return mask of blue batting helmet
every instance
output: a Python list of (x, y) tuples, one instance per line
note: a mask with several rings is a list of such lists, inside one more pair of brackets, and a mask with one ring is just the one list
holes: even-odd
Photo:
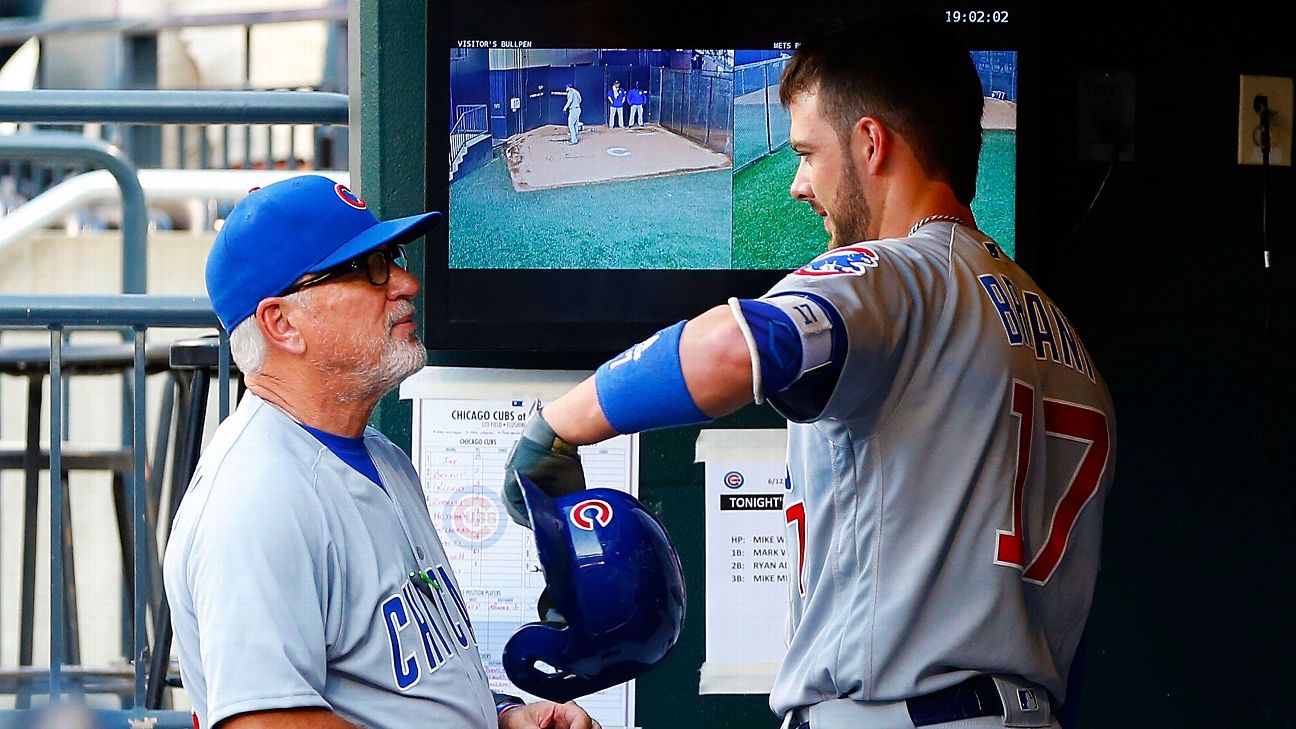
[[(516, 630), (505, 646), (502, 662), (511, 681), (526, 692), (561, 703), (638, 677), (662, 660), (679, 638), (685, 613), (685, 588), (679, 559), (662, 525), (637, 499), (621, 491), (599, 488), (556, 497), (548, 496), (524, 476), (519, 475), (547, 585), (541, 608), (542, 622), (529, 623)], [(546, 599), (561, 616), (561, 620), (546, 619)]]

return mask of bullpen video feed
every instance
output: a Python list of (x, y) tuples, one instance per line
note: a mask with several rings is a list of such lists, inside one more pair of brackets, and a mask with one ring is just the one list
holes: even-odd
[[(778, 83), (791, 55), (786, 52), (738, 50), (735, 55), (734, 84), (734, 141), (732, 269), (795, 269), (825, 250), (827, 238), (822, 219), (805, 204), (790, 197), (789, 188), (800, 160), (789, 145), (790, 114), (780, 105)], [(972, 55), (986, 97), (983, 118), (983, 139), (976, 196), (971, 206), (979, 228), (997, 241), (1010, 256), (1015, 256), (1017, 85), (1017, 53), (1013, 51), (973, 51)]]
[[(791, 50), (660, 49), (454, 49), (450, 50), (449, 267), (457, 269), (794, 270), (826, 249), (827, 239), (822, 219), (788, 194), (799, 160), (789, 145), (790, 114), (779, 103), (778, 84)], [(973, 210), (979, 227), (1015, 256), (1017, 53), (1010, 50), (972, 51), (986, 99), (980, 172)]]
[(639, 269), (727, 269), (732, 268), (733, 52), (725, 50), (471, 49), (451, 53), (450, 258), (450, 268)]

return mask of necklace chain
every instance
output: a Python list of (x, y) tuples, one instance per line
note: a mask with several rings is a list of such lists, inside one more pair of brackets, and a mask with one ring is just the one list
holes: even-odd
[(953, 222), (966, 227), (970, 227), (960, 218), (955, 216), (942, 214), (933, 214), (923, 218), (913, 225), (909, 232), (910, 236), (914, 235), (923, 226), (933, 222), (942, 221), (946, 221)]

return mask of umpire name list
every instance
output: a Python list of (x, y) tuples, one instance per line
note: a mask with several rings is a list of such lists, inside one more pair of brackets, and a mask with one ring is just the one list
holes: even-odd
[(769, 690), (773, 667), (784, 655), (789, 572), (783, 506), (786, 479), (784, 431), (705, 431), (698, 445), (698, 460), (705, 461), (706, 525), (706, 663), (702, 669), (702, 693), (757, 693)]

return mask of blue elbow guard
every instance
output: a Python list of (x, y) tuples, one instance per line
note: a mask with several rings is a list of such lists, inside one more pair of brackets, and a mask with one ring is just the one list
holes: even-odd
[(767, 301), (743, 299), (739, 301), (741, 312), (752, 335), (760, 363), (762, 395), (770, 395), (780, 392), (792, 384), (802, 373), (803, 349), (801, 339), (793, 321), (784, 310)]
[(686, 386), (679, 355), (679, 342), (686, 322), (682, 321), (661, 331), (599, 367), (595, 376), (596, 393), (602, 410), (609, 423), (619, 433), (625, 434), (660, 428), (702, 423), (711, 419), (699, 410)]
[(808, 293), (774, 294), (758, 300), (730, 298), (729, 306), (747, 343), (753, 365), (753, 396), (758, 405), (767, 396), (773, 396), (786, 390), (808, 373), (830, 364), (839, 367), (845, 351), (844, 341), (845, 331), (835, 310), (825, 299)]

